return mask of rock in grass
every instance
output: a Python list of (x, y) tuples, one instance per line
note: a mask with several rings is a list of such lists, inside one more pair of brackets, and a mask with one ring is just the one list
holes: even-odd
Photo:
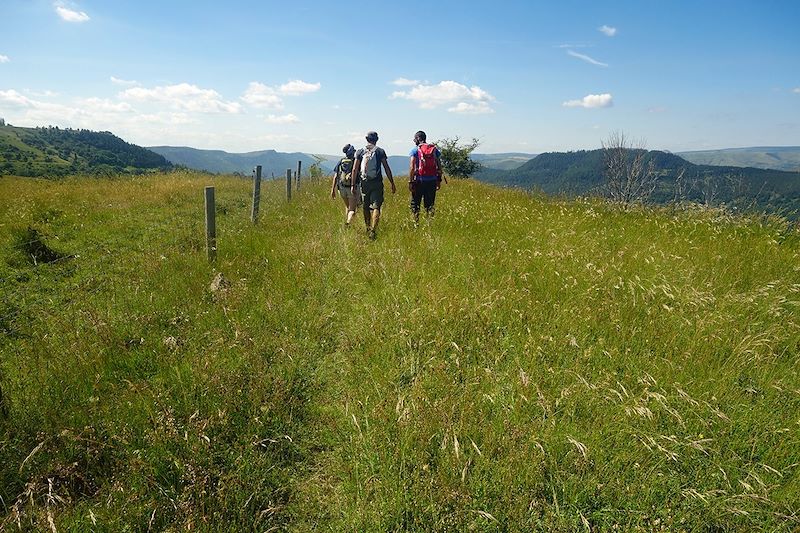
[(216, 294), (227, 291), (230, 287), (230, 282), (225, 278), (221, 272), (218, 272), (214, 278), (209, 288), (212, 294)]

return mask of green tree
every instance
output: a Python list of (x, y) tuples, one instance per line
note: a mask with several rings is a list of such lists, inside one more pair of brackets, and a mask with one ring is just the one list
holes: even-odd
[(474, 137), (471, 142), (459, 144), (459, 136), (451, 138), (446, 138), (439, 140), (435, 143), (441, 152), (441, 161), (444, 173), (448, 176), (456, 178), (468, 178), (483, 167), (480, 163), (471, 159), (472, 152), (479, 146), (480, 141)]
[(315, 161), (309, 168), (308, 172), (311, 179), (318, 179), (323, 178), (325, 174), (322, 168), (321, 164), (324, 159), (323, 157), (316, 155), (312, 155)]

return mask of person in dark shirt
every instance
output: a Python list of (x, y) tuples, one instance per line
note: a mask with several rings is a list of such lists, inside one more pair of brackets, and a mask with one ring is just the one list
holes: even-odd
[(346, 225), (349, 225), (357, 209), (361, 199), (361, 190), (360, 185), (356, 185), (355, 191), (352, 190), (352, 172), (356, 150), (351, 144), (347, 144), (343, 148), (344, 157), (335, 165), (331, 193), (331, 197), (335, 200), (337, 188), (345, 206)]
[(367, 145), (356, 153), (352, 176), (353, 180), (351, 190), (355, 193), (356, 185), (360, 183), (363, 206), (363, 211), (367, 234), (373, 241), (376, 237), (376, 232), (380, 218), (382, 205), (384, 200), (384, 188), (382, 170), (385, 170), (387, 178), (391, 185), (392, 194), (396, 193), (396, 188), (386, 153), (383, 149), (376, 146), (378, 139), (378, 133), (371, 131), (366, 134)]

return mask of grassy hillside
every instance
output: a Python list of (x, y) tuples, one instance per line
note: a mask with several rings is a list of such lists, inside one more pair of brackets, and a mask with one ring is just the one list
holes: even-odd
[(0, 126), (0, 175), (42, 176), (46, 177), (63, 176), (82, 172), (96, 174), (127, 173), (139, 173), (157, 170), (164, 170), (171, 167), (170, 163), (159, 155), (141, 147), (128, 143), (108, 132), (97, 132), (86, 130), (63, 129), (51, 127), (43, 128), (27, 128), (8, 126)]
[(785, 146), (781, 147), (755, 147), (683, 152), (676, 154), (691, 162), (697, 164), (745, 167), (752, 167), (766, 169), (774, 169), (788, 171), (800, 171), (800, 147), (792, 146)]
[[(736, 219), (712, 210), (619, 210), (595, 201), (556, 201), (464, 180), (443, 188), (436, 220), (414, 229), (408, 222), (406, 193), (389, 196), (377, 242), (368, 241), (360, 227), (344, 228), (341, 201), (328, 198), (328, 183), (307, 184), (287, 206), (278, 181), (265, 184), (260, 224), (250, 225), (248, 180), (174, 173), (126, 180), (76, 179), (58, 181), (0, 179), (0, 465), (1, 529), (150, 531), (575, 531), (579, 530), (796, 531), (800, 525), (800, 233), (779, 219)], [(203, 186), (216, 185), (219, 258), (214, 267), (204, 259)], [(226, 282), (211, 288), (220, 272)]]

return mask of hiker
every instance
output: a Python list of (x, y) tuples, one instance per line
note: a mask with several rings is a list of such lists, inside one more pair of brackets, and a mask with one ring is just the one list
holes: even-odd
[(356, 149), (349, 143), (344, 146), (342, 150), (345, 155), (335, 166), (331, 192), (331, 197), (335, 200), (337, 187), (345, 206), (346, 225), (349, 225), (360, 203), (361, 197), (361, 191), (360, 184), (357, 184), (353, 191), (352, 172)]
[(426, 132), (418, 131), (414, 136), (413, 140), (415, 147), (410, 151), (409, 188), (411, 195), (410, 207), (415, 224), (419, 222), (420, 206), (422, 202), (429, 217), (434, 216), (434, 206), (436, 195), (436, 191), (440, 189), (442, 178), (441, 151), (434, 145), (426, 143)]
[(390, 183), (392, 194), (396, 193), (396, 188), (386, 153), (383, 149), (376, 146), (378, 139), (378, 133), (371, 131), (366, 134), (367, 145), (356, 153), (352, 176), (353, 180), (351, 190), (355, 193), (357, 184), (360, 184), (363, 207), (363, 211), (367, 234), (371, 240), (375, 240), (384, 197), (384, 187), (381, 168), (383, 168)]

